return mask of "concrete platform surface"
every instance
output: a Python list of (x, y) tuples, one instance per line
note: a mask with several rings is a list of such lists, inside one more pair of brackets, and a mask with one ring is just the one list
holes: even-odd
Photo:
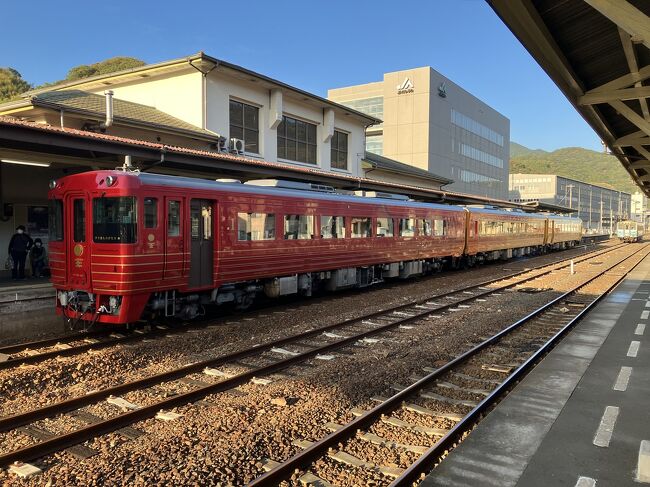
[(518, 486), (522, 487), (581, 486), (645, 486), (645, 469), (650, 467), (648, 443), (642, 443), (650, 438), (650, 331), (643, 325), (650, 324), (650, 257), (646, 259), (570, 333), (478, 426), (463, 443), (422, 482), (421, 486)]

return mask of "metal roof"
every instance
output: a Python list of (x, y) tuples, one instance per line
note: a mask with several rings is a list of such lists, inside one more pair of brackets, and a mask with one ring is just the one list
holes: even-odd
[(292, 92), (304, 99), (316, 102), (320, 105), (326, 105), (367, 121), (369, 125), (381, 124), (382, 120), (376, 118), (327, 99), (258, 73), (232, 63), (209, 56), (201, 51), (195, 54), (185, 57), (142, 66), (119, 71), (66, 82), (26, 92), (23, 96), (30, 96), (47, 91), (66, 89), (91, 84), (107, 88), (124, 80), (132, 81), (137, 80), (141, 81), (151, 75), (146, 72), (166, 72), (185, 67), (190, 67), (206, 74), (212, 70), (221, 68), (234, 71), (249, 78), (262, 81), (272, 86)]
[(434, 181), (441, 185), (445, 185), (453, 183), (453, 180), (443, 177), (426, 170), (422, 169), (370, 152), (366, 151), (364, 155), (363, 162), (366, 162), (377, 169), (398, 173), (415, 177)]
[[(119, 99), (113, 97), (114, 119), (118, 123), (122, 122), (129, 125), (151, 127), (173, 132), (196, 138), (211, 140), (216, 140), (219, 136), (212, 132), (193, 125), (150, 106)], [(72, 90), (51, 91), (35, 94), (26, 100), (21, 100), (0, 105), (0, 112), (13, 110), (17, 108), (33, 106), (58, 110), (62, 110), (67, 113), (75, 113), (102, 120), (106, 117), (106, 100), (104, 96), (79, 90)]]
[(650, 0), (486, 0), (524, 46), (557, 85), (567, 98), (607, 145), (646, 195), (650, 195), (650, 113), (647, 100), (650, 96)]
[(329, 172), (316, 167), (311, 168), (278, 162), (269, 161), (233, 154), (195, 149), (92, 132), (64, 127), (53, 126), (0, 116), (0, 153), (3, 148), (36, 160), (50, 160), (59, 156), (63, 158), (75, 158), (80, 167), (95, 166), (105, 168), (113, 168), (121, 162), (123, 156), (130, 155), (139, 166), (164, 168), (164, 170), (216, 177), (235, 177), (247, 180), (268, 177), (298, 181), (307, 181), (329, 185), (341, 189), (363, 189), (373, 191), (392, 192), (427, 201), (454, 204), (485, 204), (506, 207), (523, 207), (517, 203), (451, 191), (439, 190), (414, 185), (389, 182)]

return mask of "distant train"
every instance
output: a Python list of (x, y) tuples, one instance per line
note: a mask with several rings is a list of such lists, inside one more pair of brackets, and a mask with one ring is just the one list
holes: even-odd
[(643, 240), (644, 230), (644, 226), (640, 223), (630, 220), (626, 220), (622, 221), (619, 221), (616, 226), (616, 234), (619, 239), (624, 242), (638, 242)]
[(268, 180), (241, 184), (153, 174), (116, 171), (93, 171), (64, 177), (50, 183), (50, 259), (53, 283), (57, 291), (57, 313), (77, 322), (124, 324), (157, 317), (188, 319), (201, 315), (208, 306), (229, 303), (244, 309), (260, 294), (273, 297), (291, 294), (311, 295), (312, 291), (362, 287), (390, 278), (404, 278), (489, 261), (574, 246), (581, 240), (582, 223), (578, 218), (481, 207), (466, 207), (418, 202), (394, 195), (367, 192), (360, 195), (343, 194), (304, 183)]

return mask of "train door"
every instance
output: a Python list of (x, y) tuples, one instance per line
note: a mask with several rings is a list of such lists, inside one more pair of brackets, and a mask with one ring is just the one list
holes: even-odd
[(89, 235), (87, 229), (87, 215), (88, 197), (83, 193), (74, 193), (66, 196), (64, 207), (66, 214), (64, 219), (72, 224), (64, 225), (66, 234), (67, 248), (67, 263), (68, 281), (74, 286), (87, 286), (90, 273), (90, 253), (88, 243)]
[(165, 206), (165, 226), (166, 230), (164, 256), (164, 265), (163, 278), (168, 280), (182, 278), (184, 269), (185, 255), (184, 237), (182, 213), (183, 209), (183, 200), (179, 197), (166, 197), (164, 202)]
[(208, 200), (192, 199), (190, 205), (190, 234), (191, 246), (189, 287), (200, 287), (211, 286), (213, 283), (213, 254), (214, 250), (213, 241), (213, 201)]

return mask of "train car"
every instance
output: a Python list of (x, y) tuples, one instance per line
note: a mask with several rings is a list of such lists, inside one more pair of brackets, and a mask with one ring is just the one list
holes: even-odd
[(545, 250), (545, 232), (547, 216), (543, 215), (485, 207), (468, 207), (469, 214), (468, 221), (468, 244), (465, 252), (470, 265), (479, 262), (518, 257)]
[(57, 312), (74, 324), (125, 324), (156, 317), (190, 319), (202, 314), (208, 307), (230, 303), (244, 309), (261, 293), (272, 298), (292, 294), (310, 295), (315, 291), (367, 286), (391, 278), (406, 278), (452, 267), (523, 255), (572, 241), (569, 231), (549, 217), (514, 211), (424, 203), (393, 195), (369, 192), (359, 195), (341, 194), (327, 188), (301, 183), (265, 180), (240, 184), (126, 171), (95, 171), (64, 177), (50, 184), (50, 264), (53, 283), (57, 291)]
[(640, 242), (643, 238), (644, 232), (644, 228), (642, 224), (635, 221), (629, 220), (619, 221), (616, 226), (616, 234), (619, 239), (624, 242)]
[(57, 290), (57, 311), (71, 320), (122, 324), (157, 315), (187, 319), (197, 316), (207, 305), (231, 302), (245, 308), (260, 292), (272, 297), (295, 293), (308, 295), (317, 288), (335, 289), (372, 284), (385, 278), (405, 277), (441, 269), (447, 259), (460, 258), (464, 252), (466, 211), (459, 207), (373, 197), (349, 196), (324, 192), (258, 186), (247, 184), (227, 184), (197, 179), (113, 171), (97, 171), (68, 176), (50, 184), (50, 257), (53, 284)]
[(579, 218), (556, 215), (549, 215), (547, 219), (546, 238), (546, 244), (549, 249), (556, 250), (562, 250), (579, 244), (582, 237), (582, 222)]

